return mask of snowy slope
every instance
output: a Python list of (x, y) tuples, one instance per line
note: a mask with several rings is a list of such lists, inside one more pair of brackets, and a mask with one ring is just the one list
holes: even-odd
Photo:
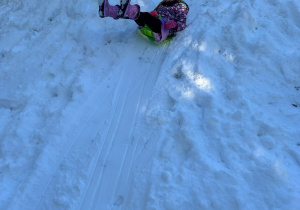
[[(136, 24), (128, 20), (99, 19), (97, 12), (97, 0), (79, 1), (58, 1), (2, 0), (0, 6), (0, 209), (284, 209), (300, 209), (300, 40), (300, 3), (295, 0), (248, 0), (210, 1), (186, 0), (189, 5), (188, 28), (177, 36), (168, 45), (157, 45), (145, 40), (136, 33)], [(151, 11), (160, 0), (137, 0), (131, 2), (140, 4), (143, 11)], [(111, 4), (117, 4), (118, 0), (111, 0)]]

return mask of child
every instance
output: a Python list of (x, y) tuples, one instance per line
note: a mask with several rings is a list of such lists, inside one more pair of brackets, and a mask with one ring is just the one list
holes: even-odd
[(147, 25), (152, 31), (157, 42), (161, 42), (169, 36), (173, 36), (176, 32), (184, 30), (186, 27), (186, 17), (189, 11), (189, 7), (184, 1), (180, 0), (163, 0), (151, 13), (145, 12), (140, 12), (140, 8), (138, 4), (130, 5), (130, 1), (120, 6), (119, 5), (111, 6), (107, 0), (99, 0), (99, 16), (102, 18), (107, 17), (111, 17), (115, 19), (120, 19), (118, 18), (127, 19), (131, 19), (135, 21), (139, 26), (143, 26)]

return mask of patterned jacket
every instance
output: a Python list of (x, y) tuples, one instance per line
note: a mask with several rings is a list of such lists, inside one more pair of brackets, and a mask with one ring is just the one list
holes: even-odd
[(167, 21), (172, 20), (176, 22), (178, 26), (176, 29), (173, 29), (170, 31), (171, 33), (172, 34), (176, 32), (184, 30), (186, 27), (186, 17), (189, 11), (189, 6), (179, 1), (175, 1), (173, 2), (163, 2), (155, 9), (160, 16), (165, 19), (167, 19)]

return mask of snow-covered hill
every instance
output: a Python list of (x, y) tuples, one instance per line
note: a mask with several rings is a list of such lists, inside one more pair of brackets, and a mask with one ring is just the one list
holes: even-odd
[[(135, 22), (127, 20), (100, 19), (97, 14), (98, 6), (97, 0), (82, 1), (78, 0), (63, 1), (1, 0), (0, 8), (0, 209), (194, 209), (271, 209), (294, 210), (300, 208), (300, 2), (295, 0), (227, 0), (186, 0), (190, 7), (187, 29), (175, 37), (169, 44), (157, 45), (146, 40), (137, 34)], [(151, 11), (160, 0), (131, 0), (140, 5), (143, 11)], [(118, 0), (111, 0), (111, 4), (117, 4)]]

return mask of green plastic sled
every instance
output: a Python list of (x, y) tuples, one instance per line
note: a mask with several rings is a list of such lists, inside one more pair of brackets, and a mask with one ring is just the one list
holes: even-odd
[[(150, 28), (146, 25), (144, 27), (139, 29), (138, 32), (139, 30), (140, 34), (147, 38), (149, 40), (155, 42), (155, 39), (153, 33)], [(175, 36), (170, 36), (168, 37), (164, 40), (161, 42), (158, 43), (165, 43), (170, 41)]]

